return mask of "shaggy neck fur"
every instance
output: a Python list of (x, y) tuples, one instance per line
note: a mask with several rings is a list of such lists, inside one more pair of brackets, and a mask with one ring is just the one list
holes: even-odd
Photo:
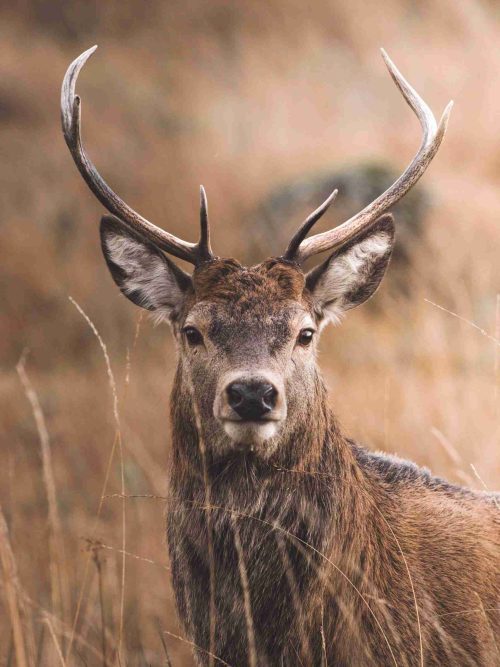
[[(342, 437), (334, 417), (327, 408), (325, 387), (317, 376), (316, 393), (307, 407), (308, 417), (297, 415), (283, 433), (277, 452), (269, 461), (260, 461), (252, 456), (239, 454), (219, 460), (213, 458), (210, 428), (202, 433), (208, 477), (215, 588), (216, 627), (214, 652), (231, 665), (248, 664), (249, 650), (254, 651), (259, 665), (298, 664), (321, 664), (322, 643), (320, 629), (333, 627), (339, 609), (324, 601), (337, 596), (338, 590), (325, 585), (325, 574), (332, 557), (349, 579), (358, 577), (369, 534), (365, 527), (355, 531), (352, 526), (363, 521), (365, 484), (350, 443)], [(169, 529), (168, 533), (177, 601), (189, 635), (198, 646), (210, 651), (210, 552), (207, 528), (207, 500), (197, 418), (192, 395), (180, 365), (172, 396), (173, 453)], [(248, 580), (250, 608), (245, 605), (245, 595), (241, 578), (241, 566)], [(234, 539), (240, 539), (240, 553), (236, 548)], [(204, 664), (207, 656), (200, 652), (200, 660)], [(343, 599), (353, 599), (349, 592)]]

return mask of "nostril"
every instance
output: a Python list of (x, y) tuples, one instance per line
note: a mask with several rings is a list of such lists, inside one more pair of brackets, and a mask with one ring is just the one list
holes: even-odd
[(266, 383), (263, 387), (263, 393), (262, 395), (264, 404), (271, 409), (275, 407), (277, 399), (278, 392), (274, 386)]
[(226, 392), (228, 400), (229, 405), (234, 409), (243, 403), (244, 397), (244, 387), (241, 383), (233, 382), (226, 388)]

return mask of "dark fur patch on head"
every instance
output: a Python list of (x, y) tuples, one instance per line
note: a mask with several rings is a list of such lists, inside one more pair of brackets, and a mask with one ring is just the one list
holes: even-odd
[(277, 302), (291, 300), (301, 301), (304, 292), (305, 278), (301, 270), (293, 264), (277, 259), (270, 259), (254, 267), (244, 267), (234, 260), (230, 259), (222, 259), (205, 264), (196, 269), (193, 275), (193, 280), (196, 299), (217, 302), (229, 302), (244, 310), (263, 300)]
[(281, 298), (300, 300), (304, 290), (305, 284), (305, 276), (301, 269), (295, 264), (279, 259), (272, 258), (255, 267), (270, 279), (268, 280), (273, 281), (278, 285)]
[(231, 295), (231, 287), (235, 280), (235, 275), (239, 274), (243, 270), (243, 266), (233, 259), (217, 259), (217, 260), (205, 263), (196, 268), (192, 275), (195, 293), (197, 300), (223, 300), (230, 299)]

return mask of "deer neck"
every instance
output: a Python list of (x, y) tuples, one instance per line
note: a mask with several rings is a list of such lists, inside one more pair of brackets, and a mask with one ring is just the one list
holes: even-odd
[[(205, 461), (212, 474), (204, 477), (197, 416), (190, 399), (189, 387), (177, 382), (172, 396), (173, 464), (169, 510), (169, 546), (174, 569), (195, 580), (200, 568), (187, 558), (185, 551), (189, 546), (208, 572), (210, 565), (208, 556), (210, 543), (213, 549), (216, 590), (225, 590), (229, 599), (240, 599), (239, 581), (234, 575), (235, 559), (235, 524), (240, 532), (242, 554), (255, 570), (275, 573), (253, 581), (253, 611), (256, 627), (264, 627), (270, 614), (281, 617), (283, 626), (282, 637), (299, 636), (304, 632), (303, 622), (311, 623), (310, 635), (316, 637), (326, 599), (338, 597), (350, 599), (352, 591), (345, 582), (359, 577), (364, 553), (373, 553), (368, 548), (371, 530), (363, 502), (364, 476), (357, 463), (353, 447), (342, 435), (336, 421), (327, 406), (325, 390), (319, 376), (314, 397), (308, 409), (308, 417), (297, 419), (283, 436), (279, 456), (260, 465), (236, 460), (218, 468), (210, 458), (210, 434), (202, 430)], [(206, 615), (208, 598), (197, 596), (189, 598), (193, 613), (192, 632), (195, 637)], [(301, 599), (301, 615), (295, 616), (292, 589)], [(294, 580), (281, 580), (273, 575), (284, 570), (293, 572)], [(304, 664), (320, 664), (311, 643), (311, 656), (306, 655)], [(178, 595), (181, 602), (190, 594), (179, 581)], [(345, 575), (331, 580), (332, 564)], [(333, 621), (327, 610), (324, 622), (327, 630)], [(207, 534), (208, 516), (212, 529), (210, 541)], [(227, 637), (221, 635), (221, 646)]]

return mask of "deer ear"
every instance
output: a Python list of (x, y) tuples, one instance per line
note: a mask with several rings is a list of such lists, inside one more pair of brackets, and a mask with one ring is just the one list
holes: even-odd
[(191, 277), (170, 261), (158, 247), (131, 230), (124, 223), (114, 216), (104, 216), (101, 220), (100, 231), (102, 250), (109, 269), (114, 280), (124, 295), (137, 305), (152, 311), (156, 311), (160, 318), (174, 320), (180, 309), (188, 292), (191, 288)]
[(375, 293), (388, 266), (394, 243), (394, 225), (392, 215), (384, 215), (367, 231), (335, 252), (323, 263), (307, 274), (306, 285), (312, 295), (315, 309), (320, 316), (338, 323), (344, 312), (363, 303)]

